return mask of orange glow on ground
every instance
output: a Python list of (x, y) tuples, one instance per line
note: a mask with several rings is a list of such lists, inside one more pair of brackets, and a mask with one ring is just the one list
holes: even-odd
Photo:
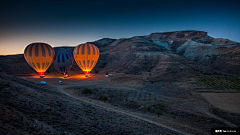
[[(85, 74), (75, 74), (77, 75), (73, 75), (66, 77), (68, 78), (64, 78), (64, 76), (62, 75), (45, 75), (45, 77), (41, 79), (47, 78), (51, 78), (66, 79), (83, 79), (90, 78), (94, 78), (94, 76), (93, 75), (89, 75), (87, 78)], [(38, 75), (32, 75), (28, 77), (32, 78), (40, 78), (40, 76)]]
[[(46, 76), (42, 79), (47, 78), (65, 78), (63, 76), (61, 77), (62, 76), (49, 75), (44, 75)], [(28, 77), (32, 78), (40, 78), (40, 76), (38, 75), (32, 75)]]
[(37, 75), (31, 75), (17, 76), (20, 78), (37, 83), (38, 84), (42, 81), (44, 81), (48, 83), (48, 85), (59, 85), (58, 83), (59, 81), (63, 81), (63, 86), (69, 86), (74, 85), (78, 83), (82, 83), (94, 81), (104, 81), (105, 75), (100, 74), (96, 75), (91, 75), (88, 77), (87, 78), (85, 74), (77, 74), (71, 75), (66, 78), (64, 78), (64, 76), (60, 74), (54, 75), (56, 74), (49, 74), (44, 77), (45, 78), (40, 78), (40, 76), (36, 74)]

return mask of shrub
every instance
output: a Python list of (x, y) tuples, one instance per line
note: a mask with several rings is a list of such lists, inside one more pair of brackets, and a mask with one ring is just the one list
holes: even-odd
[(207, 75), (200, 77), (196, 78), (197, 84), (197, 85), (201, 86), (202, 85), (209, 87), (211, 87), (217, 89), (217, 88), (224, 89), (224, 88), (229, 89), (233, 89), (240, 90), (240, 88), (239, 84), (240, 78), (238, 77), (232, 76), (216, 75)]
[(90, 94), (91, 96), (92, 92), (90, 89), (86, 88), (84, 88), (84, 91), (83, 89), (82, 94), (86, 94), (84, 95)]
[(147, 108), (145, 105), (143, 109), (144, 113), (146, 113), (148, 108)]
[(107, 64), (107, 62), (103, 62), (103, 66), (106, 66)]
[(101, 95), (99, 98), (99, 100), (104, 101), (104, 102), (108, 100), (109, 99), (105, 96)]
[(147, 80), (151, 83), (153, 83), (153, 81), (151, 79)]
[(105, 71), (105, 74), (108, 75), (108, 73), (109, 72)]
[(158, 117), (164, 113), (159, 109), (157, 109), (153, 112), (158, 115)]

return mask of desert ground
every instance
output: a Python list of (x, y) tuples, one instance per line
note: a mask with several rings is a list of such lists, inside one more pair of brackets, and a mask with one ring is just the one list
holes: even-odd
[(240, 93), (202, 93), (202, 96), (211, 104), (215, 107), (223, 110), (238, 114), (240, 114)]
[[(239, 111), (240, 107), (239, 103), (240, 99), (238, 90), (214, 89), (209, 90), (208, 87), (198, 86), (194, 78), (190, 78), (174, 82), (153, 82), (144, 79), (143, 75), (133, 75), (118, 73), (112, 73), (113, 77), (106, 78), (104, 74), (101, 73), (86, 77), (82, 74), (74, 74), (65, 79), (60, 75), (55, 75), (48, 74), (45, 78), (41, 78), (37, 75), (17, 76), (11, 76), (1, 73), (1, 91), (3, 107), (2, 109), (4, 128), (1, 132), (6, 131), (12, 131), (6, 128), (14, 129), (11, 134), (15, 134), (17, 130), (19, 134), (62, 134), (60, 133), (69, 134), (209, 134), (212, 127), (239, 127), (240, 123)], [(161, 111), (159, 117), (155, 114), (156, 108)], [(47, 82), (47, 85), (40, 85), (41, 80)], [(88, 94), (82, 93), (86, 89), (92, 92)], [(10, 123), (14, 121), (18, 121), (17, 126)], [(63, 84), (59, 86), (58, 81), (63, 81)], [(101, 97), (107, 97), (103, 101)], [(9, 108), (14, 105), (14, 109)], [(11, 114), (15, 117), (7, 116)]]
[[(213, 38), (203, 31), (174, 31), (176, 32), (153, 33), (143, 36), (137, 36), (129, 38), (122, 38), (118, 39), (104, 38), (88, 43), (94, 44), (99, 48), (100, 56), (96, 65), (91, 72), (92, 76), (86, 77), (75, 61), (68, 73), (70, 76), (66, 79), (51, 65), (45, 73), (45, 78), (40, 78), (36, 71), (26, 62), (23, 54), (14, 55), (0, 56), (0, 134), (65, 134), (69, 135), (88, 134), (130, 134), (134, 135), (185, 134), (211, 134), (211, 128), (218, 127), (240, 127), (240, 47), (240, 43), (224, 39)], [(60, 46), (53, 48), (56, 53), (64, 51), (73, 54), (74, 46)], [(113, 74), (113, 77), (105, 78), (106, 73)], [(47, 82), (47, 85), (40, 85), (41, 80)], [(60, 81), (64, 81), (62, 85), (57, 84)]]

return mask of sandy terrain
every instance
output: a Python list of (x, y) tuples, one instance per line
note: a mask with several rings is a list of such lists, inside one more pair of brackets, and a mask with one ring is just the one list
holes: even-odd
[(215, 107), (223, 110), (238, 114), (240, 114), (240, 93), (202, 93), (202, 96), (211, 104)]
[[(101, 135), (108, 134), (134, 134), (143, 135), (147, 134), (151, 135), (168, 134), (183, 134), (183, 132), (166, 127), (160, 124), (130, 116), (123, 113), (99, 106), (87, 101), (80, 100), (66, 93), (65, 94), (53, 87), (48, 85), (40, 85), (40, 84), (10, 76), (0, 73), (0, 89), (1, 87), (0, 96), (1, 94), (0, 103), (0, 134), (17, 134), (21, 135), (38, 134), (63, 134), (67, 135), (80, 134), (97, 134)], [(28, 78), (38, 82), (40, 82), (32, 78)]]
[[(34, 76), (18, 76), (21, 78), (38, 84), (42, 81), (46, 81), (50, 87), (55, 88), (64, 94), (82, 101), (88, 104), (91, 104), (106, 110), (130, 116), (152, 124), (172, 130), (178, 133), (187, 134), (187, 133), (198, 134), (209, 134), (211, 127), (224, 127), (228, 126), (233, 127), (237, 127), (236, 122), (227, 120), (213, 114), (210, 110), (208, 102), (204, 102), (202, 99), (201, 93), (195, 93), (187, 87), (182, 88), (178, 85), (182, 83), (171, 83), (167, 82), (163, 83), (153, 83), (148, 82), (141, 77), (137, 75), (134, 76), (126, 74), (114, 74), (114, 77), (106, 78), (104, 74), (97, 74), (90, 77), (85, 77), (84, 75), (76, 74), (78, 75), (73, 75), (65, 79), (61, 76), (52, 75), (48, 75), (44, 78), (39, 78), (38, 75)], [(85, 87), (90, 89), (96, 93), (89, 96), (82, 95), (81, 92)], [(98, 100), (98, 99), (101, 94), (106, 96), (112, 100), (111, 103), (107, 101), (106, 103)], [(155, 108), (159, 108), (164, 112), (159, 118), (154, 112)], [(59, 80), (63, 81), (63, 85), (58, 84)], [(232, 101), (239, 101), (239, 99), (232, 99)], [(143, 107), (146, 107), (148, 111), (144, 111)], [(183, 84), (187, 85), (186, 79)], [(192, 79), (190, 79), (190, 80), (192, 84)]]

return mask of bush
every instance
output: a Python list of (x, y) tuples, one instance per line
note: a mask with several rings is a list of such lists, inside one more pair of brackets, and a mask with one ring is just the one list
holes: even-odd
[(151, 79), (147, 80), (151, 83), (153, 83), (153, 81)]
[(108, 100), (109, 99), (105, 96), (101, 95), (99, 98), (99, 100), (104, 101), (104, 102)]
[(232, 76), (216, 75), (207, 75), (200, 77), (196, 78), (196, 82), (198, 86), (204, 85), (204, 86), (213, 88), (218, 89), (231, 89), (240, 90), (240, 86), (239, 84), (240, 78), (238, 77)]
[(108, 75), (108, 73), (109, 72), (105, 71), (105, 74)]
[(84, 95), (90, 94), (91, 96), (92, 92), (90, 89), (86, 88), (84, 88), (84, 91), (83, 89), (82, 94), (86, 94)]
[(159, 109), (156, 109), (154, 113), (158, 115), (158, 117), (164, 113)]
[(147, 108), (145, 105), (143, 109), (144, 113), (146, 113), (148, 108)]
[(102, 63), (104, 67), (105, 66), (107, 65), (107, 62), (104, 62)]

